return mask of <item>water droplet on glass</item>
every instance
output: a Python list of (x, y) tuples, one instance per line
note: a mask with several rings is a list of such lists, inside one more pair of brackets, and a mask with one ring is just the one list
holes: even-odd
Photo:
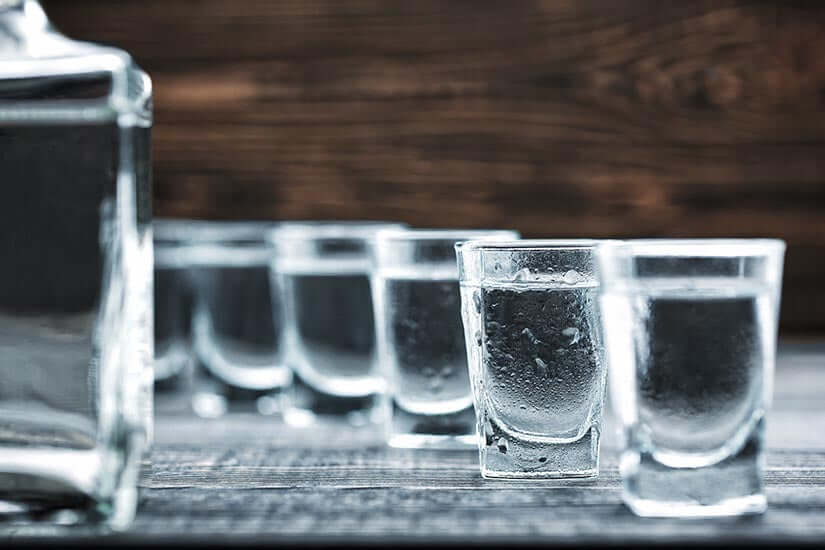
[(574, 327), (569, 327), (562, 330), (562, 335), (568, 338), (567, 345), (571, 345), (575, 344), (580, 340), (581, 334), (579, 329)]
[(499, 271), (501, 270), (501, 266), (500, 262), (496, 262), (493, 267), (495, 271)]
[(527, 281), (531, 278), (531, 273), (530, 269), (526, 267), (516, 272), (513, 278), (514, 281)]
[(521, 410), (526, 410), (527, 408), (527, 406), (523, 404), (519, 406)]
[(543, 463), (547, 461), (547, 458), (545, 457), (541, 457), (537, 460), (542, 463)]
[(482, 309), (482, 306), (480, 294), (478, 290), (475, 290), (472, 295), (472, 298), (475, 309), (477, 313), (481, 313)]
[(521, 333), (524, 338), (531, 344), (536, 345), (541, 342), (537, 339), (529, 328), (525, 327)]
[(477, 330), (474, 335), (476, 343), (476, 345), (480, 347), (482, 344), (482, 338), (481, 331)]
[(508, 449), (508, 441), (504, 438), (502, 437), (498, 439), (497, 446), (500, 453), (505, 454), (507, 453)]
[(575, 284), (579, 282), (581, 278), (579, 274), (576, 270), (570, 270), (565, 273), (563, 277), (563, 281), (567, 284)]
[(534, 360), (536, 364), (539, 368), (543, 370), (547, 369), (547, 365), (541, 358), (537, 357)]

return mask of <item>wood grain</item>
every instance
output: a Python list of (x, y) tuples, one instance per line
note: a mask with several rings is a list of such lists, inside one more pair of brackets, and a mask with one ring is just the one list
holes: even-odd
[[(374, 434), (330, 428), (301, 429), (286, 427), (271, 416), (233, 415), (207, 421), (184, 414), (160, 414), (156, 420), (156, 443), (152, 457), (154, 473), (144, 484), (137, 520), (130, 532), (111, 538), (111, 542), (140, 546), (168, 544), (388, 544), (433, 542), (482, 544), (587, 545), (660, 543), (821, 544), (825, 537), (825, 411), (820, 391), (825, 385), (825, 342), (782, 346), (777, 361), (774, 408), (768, 415), (766, 440), (767, 450), (765, 477), (769, 508), (765, 516), (731, 520), (703, 521), (652, 520), (635, 517), (622, 504), (617, 462), (617, 431), (613, 417), (606, 417), (599, 478), (585, 481), (485, 480), (479, 476), (477, 453), (402, 450), (383, 447)], [(101, 542), (73, 535), (62, 539), (32, 537), (38, 530), (21, 528), (10, 542)], [(161, 411), (186, 396), (162, 393), (156, 397)]]
[(703, 2), (530, 0), (522, 2), (319, 0), (270, 2), (263, 0), (128, 0), (44, 2), (58, 27), (75, 37), (116, 44), (132, 52), (153, 77), (156, 86), (155, 197), (156, 215), (210, 218), (395, 218), (419, 226), (515, 227), (527, 236), (775, 236), (789, 241), (782, 320), (786, 331), (825, 331), (825, 16), (825, 9), (815, 2)]

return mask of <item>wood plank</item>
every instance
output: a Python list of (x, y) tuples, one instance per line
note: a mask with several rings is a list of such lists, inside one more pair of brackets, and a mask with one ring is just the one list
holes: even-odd
[[(298, 429), (285, 426), (272, 417), (235, 414), (207, 421), (184, 414), (158, 416), (156, 424), (156, 444), (153, 455), (154, 475), (143, 484), (138, 517), (130, 532), (105, 539), (111, 543), (146, 546), (177, 544), (339, 544), (466, 543), (477, 544), (588, 545), (660, 543), (815, 544), (825, 540), (825, 408), (820, 393), (825, 384), (825, 346), (822, 341), (781, 343), (776, 374), (775, 406), (768, 418), (765, 482), (770, 507), (764, 516), (712, 521), (654, 520), (635, 517), (622, 505), (615, 430), (606, 426), (600, 476), (593, 480), (483, 480), (479, 473), (476, 453), (393, 449), (382, 446), (374, 433), (328, 428)], [(42, 529), (23, 526), (15, 531), (13, 542), (79, 544), (101, 542), (81, 531), (60, 539), (44, 537)], [(182, 396), (160, 394), (158, 400), (176, 399)]]
[(271, 2), (263, 0), (125, 0), (114, 7), (106, 0), (44, 1), (57, 26), (75, 37), (116, 44), (129, 50), (154, 77), (156, 116), (154, 148), (156, 215), (222, 219), (393, 218), (419, 226), (515, 227), (527, 236), (776, 236), (789, 241), (782, 327), (797, 333), (825, 331), (825, 263), (825, 108), (825, 8), (807, 2), (660, 2), (652, 0), (532, 0), (521, 2), (318, 0)]

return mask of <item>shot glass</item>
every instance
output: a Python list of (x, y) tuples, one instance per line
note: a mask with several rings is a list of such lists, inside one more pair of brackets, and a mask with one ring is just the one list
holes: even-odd
[(477, 440), (462, 321), (458, 272), (454, 247), (456, 243), (472, 239), (514, 240), (520, 236), (514, 231), (476, 230), (435, 230), (397, 229), (381, 231), (376, 236), (373, 258), (373, 293), (380, 364), (388, 383), (388, 394), (390, 401), (390, 419), (387, 425), (387, 440), (391, 446), (412, 448), (421, 447), (452, 449), (475, 448)]
[(191, 324), (193, 297), (190, 278), (188, 252), (192, 245), (192, 236), (197, 234), (198, 222), (169, 219), (157, 219), (153, 221), (154, 244), (154, 372), (155, 391), (159, 393), (176, 391), (184, 385), (187, 374), (191, 374), (192, 359), (191, 340)]
[(280, 305), (280, 295), (269, 276), (269, 268), (274, 252), (266, 240), (266, 234), (276, 225), (269, 222), (202, 222), (188, 254), (195, 296), (192, 323), (193, 345), (198, 367), (195, 372), (192, 405), (195, 413), (204, 417), (216, 417), (228, 412), (257, 412), (263, 414), (279, 414), (282, 391), (290, 384), (291, 376), (283, 361), (282, 348), (282, 309)]
[(386, 228), (398, 228), (404, 225), (384, 222), (284, 222), (269, 235), (276, 252), (272, 268), (272, 283), (281, 288), (284, 311), (284, 358), (293, 375), (293, 382), (284, 402), (284, 418), (288, 424), (304, 426), (317, 422), (342, 423), (358, 427), (378, 425), (384, 422), (384, 381), (377, 367), (375, 327), (370, 281), (371, 262), (369, 248), (377, 231)]
[(598, 250), (601, 302), (610, 370), (610, 397), (623, 432), (624, 442), (620, 465), (625, 503), (637, 515), (655, 517), (695, 517), (736, 515), (763, 512), (767, 505), (763, 487), (763, 435), (765, 418), (771, 398), (784, 248), (783, 241), (751, 239), (708, 239), (700, 240), (638, 240), (603, 244)]
[(462, 312), (477, 422), (481, 472), (486, 478), (558, 478), (591, 477), (598, 475), (600, 434), (606, 369), (602, 354), (600, 318), (597, 301), (598, 285), (594, 270), (596, 241), (519, 240), (510, 242), (470, 241), (457, 245)]

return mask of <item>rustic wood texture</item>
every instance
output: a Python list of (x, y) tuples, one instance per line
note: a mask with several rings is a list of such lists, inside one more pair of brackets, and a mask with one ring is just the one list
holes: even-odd
[(663, 2), (656, 0), (534, 0), (519, 2), (433, 0), (299, 0), (293, 1), (229, 0), (78, 0), (43, 2), (58, 27), (75, 37), (116, 44), (130, 51), (151, 74), (156, 85), (155, 192), (157, 215), (211, 218), (394, 218), (420, 226), (515, 227), (528, 236), (776, 236), (789, 241), (782, 323), (787, 331), (825, 331), (825, 26), (825, 7), (818, 3), (771, 1)]
[[(131, 531), (111, 541), (139, 545), (170, 543), (336, 543), (461, 542), (479, 544), (533, 543), (542, 545), (579, 543), (584, 544), (709, 542), (772, 543), (825, 543), (825, 403), (821, 398), (825, 383), (825, 342), (782, 346), (777, 365), (774, 408), (768, 417), (766, 482), (769, 508), (764, 516), (730, 520), (659, 520), (635, 518), (621, 503), (615, 422), (607, 416), (599, 477), (591, 481), (526, 481), (484, 480), (480, 477), (476, 453), (401, 450), (382, 447), (373, 434), (336, 429), (299, 429), (286, 427), (272, 417), (234, 415), (213, 421), (166, 413), (181, 396), (157, 395), (158, 411), (152, 477), (145, 481), (138, 516)], [(63, 544), (79, 539), (71, 538), (38, 540)], [(18, 535), (38, 534), (21, 528)], [(13, 538), (14, 543), (37, 539)]]

